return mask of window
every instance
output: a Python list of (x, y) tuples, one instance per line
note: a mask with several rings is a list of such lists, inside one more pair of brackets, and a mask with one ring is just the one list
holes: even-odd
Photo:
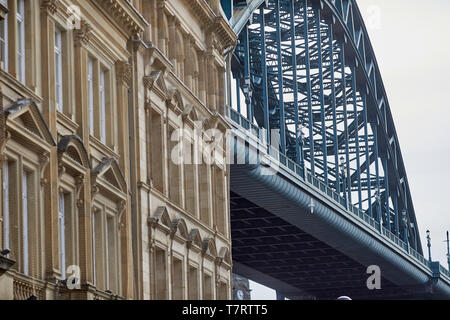
[(195, 216), (196, 214), (196, 197), (197, 191), (196, 193), (195, 175), (194, 144), (190, 141), (188, 139), (184, 139), (184, 171), (185, 193), (185, 209), (191, 214)]
[(102, 143), (111, 147), (114, 145), (112, 109), (111, 88), (110, 71), (95, 58), (89, 57), (88, 62), (87, 79), (88, 89), (87, 87), (88, 95), (89, 123), (90, 123), (90, 134), (96, 137)]
[(208, 168), (207, 164), (203, 161), (198, 167), (199, 173), (199, 189), (200, 211), (200, 220), (210, 226), (209, 200)]
[(180, 155), (180, 149), (178, 145), (179, 135), (180, 130), (175, 130), (172, 126), (169, 129), (168, 143), (169, 165), (169, 197), (174, 203), (180, 204), (181, 193), (180, 190)]
[(185, 285), (184, 287), (183, 268), (183, 264), (182, 260), (174, 258), (173, 263), (173, 298), (175, 300), (182, 300), (184, 297), (184, 291)]
[(119, 263), (118, 259), (119, 255), (118, 230), (116, 216), (105, 207), (101, 209), (96, 209), (92, 216), (93, 250), (94, 283), (99, 290), (109, 290), (120, 295), (120, 286)]
[(117, 238), (115, 218), (111, 215), (107, 215), (106, 222), (106, 237), (107, 241), (106, 248), (106, 260), (107, 288), (113, 292), (118, 292), (118, 271), (117, 248)]
[(3, 241), (5, 247), (10, 250), (10, 258), (17, 262), (12, 269), (27, 276), (34, 276), (41, 275), (41, 264), (42, 260), (36, 255), (37, 251), (40, 246), (40, 240), (37, 235), (37, 231), (40, 225), (40, 213), (38, 209), (37, 188), (38, 185), (36, 180), (37, 176), (36, 172), (36, 168), (25, 167), (20, 165), (19, 158), (15, 157), (14, 161), (9, 161), (5, 166), (3, 177), (3, 191), (4, 200), (2, 204), (4, 211), (4, 230), (6, 230)]
[(66, 252), (65, 229), (65, 197), (64, 193), (60, 193), (59, 196), (59, 213), (58, 217), (59, 233), (60, 256), (60, 268), (62, 279), (66, 279)]
[(105, 89), (106, 91), (105, 84), (105, 70), (101, 68), (100, 73), (100, 87), (99, 85), (100, 98), (100, 139), (102, 143), (106, 144), (106, 98)]
[(63, 112), (63, 73), (62, 68), (63, 70), (62, 57), (62, 33), (60, 29), (56, 27), (55, 32), (55, 93), (57, 108), (61, 112)]
[(103, 251), (101, 227), (102, 223), (101, 222), (101, 212), (98, 210), (93, 213), (92, 218), (93, 247), (93, 256), (94, 278), (94, 283), (96, 287), (100, 289), (104, 288), (104, 284), (102, 274), (103, 276)]
[(224, 282), (220, 282), (218, 290), (218, 299), (221, 300), (227, 300), (228, 298), (228, 287), (226, 283)]
[(68, 192), (65, 190), (59, 193), (59, 205), (58, 226), (59, 232), (60, 254), (60, 266), (62, 279), (65, 279), (67, 275), (66, 272), (67, 268), (71, 265), (78, 265), (77, 246), (77, 218), (73, 194), (73, 190)]
[(192, 266), (190, 266), (189, 271), (189, 296), (189, 300), (198, 300), (199, 296), (198, 273), (198, 269)]
[(203, 300), (213, 300), (213, 295), (212, 280), (212, 276), (209, 274), (205, 273), (203, 279)]
[(88, 72), (87, 76), (88, 88), (88, 101), (89, 115), (90, 131), (91, 135), (94, 135), (94, 124), (95, 126), (94, 117), (94, 93), (93, 72), (93, 62), (92, 58), (89, 58), (88, 63)]
[(150, 138), (151, 176), (153, 187), (163, 193), (163, 160), (162, 127), (162, 122), (161, 115), (152, 109), (151, 113)]
[(9, 163), (5, 160), (3, 171), (3, 234), (4, 238), (3, 241), (3, 249), (7, 249), (10, 250), (10, 246), (9, 219), (9, 213), (10, 209), (9, 200)]
[(25, 5), (24, 0), (17, 0), (17, 13), (16, 17), (17, 23), (17, 49), (18, 73), (19, 81), (25, 84), (26, 79), (25, 66)]
[[(4, 177), (4, 200), (3, 204), (4, 208), (4, 212), (8, 217), (4, 216), (4, 229), (8, 235), (9, 240), (4, 233), (4, 239), (7, 239), (8, 245), (4, 244), (5, 248), (10, 249), (10, 258), (16, 261), (16, 264), (11, 268), (20, 272), (22, 263), (21, 248), (22, 237), (21, 234), (20, 222), (22, 214), (19, 209), (21, 200), (19, 173), (18, 162), (16, 161), (9, 161), (5, 164)], [(7, 223), (6, 219), (10, 221)]]
[(156, 300), (167, 300), (167, 291), (166, 268), (166, 254), (164, 250), (156, 248), (155, 253), (155, 270), (156, 284), (155, 282), (156, 290)]
[(28, 236), (29, 230), (28, 226), (29, 210), (29, 205), (28, 201), (29, 195), (29, 173), (24, 170), (22, 176), (22, 260), (22, 271), (24, 275), (29, 275), (29, 249)]
[[(4, 20), (0, 22), (0, 59), (3, 63), (3, 67), (4, 71), (8, 72), (8, 15), (6, 15)], [(4, 6), (7, 7), (7, 1), (1, 1)]]

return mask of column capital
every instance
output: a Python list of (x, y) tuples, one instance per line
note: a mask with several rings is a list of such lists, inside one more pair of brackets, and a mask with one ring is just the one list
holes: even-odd
[(53, 15), (54, 14), (57, 12), (59, 5), (60, 0), (43, 0), (41, 3), (41, 10), (48, 13)]
[(91, 25), (84, 20), (81, 20), (80, 24), (80, 28), (76, 29), (74, 29), (74, 41), (76, 46), (85, 46), (89, 43), (90, 39), (90, 36), (92, 29)]
[(132, 70), (131, 66), (128, 62), (124, 61), (117, 61), (116, 64), (116, 76), (118, 81), (127, 84), (131, 81), (132, 77)]

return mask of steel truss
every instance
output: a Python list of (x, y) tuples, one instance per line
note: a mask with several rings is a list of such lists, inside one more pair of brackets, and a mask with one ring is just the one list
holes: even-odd
[[(243, 91), (248, 120), (260, 128), (280, 130), (280, 152), (320, 179), (354, 205), (358, 207), (422, 255), (419, 233), (397, 136), (374, 54), (363, 22), (355, 1), (268, 0), (255, 11), (240, 33), (239, 40), (232, 59), (232, 69), (237, 88)], [(239, 98), (236, 104), (240, 113), (243, 106)], [(271, 141), (268, 133), (265, 141)]]

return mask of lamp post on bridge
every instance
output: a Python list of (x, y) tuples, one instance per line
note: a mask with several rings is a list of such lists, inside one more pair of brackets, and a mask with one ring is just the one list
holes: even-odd
[(405, 209), (403, 209), (402, 212), (402, 218), (404, 230), (404, 240), (406, 244), (406, 249), (409, 253), (408, 231), (407, 233), (407, 213)]
[(431, 241), (430, 232), (428, 229), (426, 232), (427, 238), (426, 236), (427, 240), (428, 254), (429, 258), (429, 262), (432, 262), (431, 253)]
[(343, 156), (341, 156), (340, 159), (340, 168), (342, 177), (343, 185), (343, 196), (345, 201), (346, 207), (347, 208), (348, 206), (347, 201), (346, 188), (347, 180), (346, 182), (345, 168), (345, 160)]
[(375, 192), (375, 199), (377, 215), (378, 221), (380, 225), (380, 229), (383, 224), (383, 221), (381, 213), (381, 204), (380, 189), (378, 188)]
[(246, 77), (243, 86), (243, 91), (245, 98), (245, 102), (247, 106), (247, 119), (249, 120), (250, 124), (253, 124), (253, 120), (252, 103), (252, 97), (251, 82), (250, 77)]
[(307, 177), (306, 176), (305, 174), (306, 170), (305, 166), (304, 155), (303, 151), (305, 135), (304, 131), (305, 127), (301, 124), (299, 124), (298, 131), (299, 146), (300, 150), (299, 151), (300, 161), (300, 165), (302, 169), (303, 174), (303, 178)]
[(448, 269), (450, 272), (450, 244), (449, 231), (447, 231), (447, 240), (445, 241), (447, 244), (447, 255)]

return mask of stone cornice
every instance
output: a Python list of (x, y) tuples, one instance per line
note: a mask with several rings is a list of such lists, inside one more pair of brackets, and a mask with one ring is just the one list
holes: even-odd
[(216, 14), (209, 4), (204, 0), (190, 0), (189, 3), (192, 9), (192, 12), (196, 15), (199, 20), (204, 22), (204, 27), (208, 29), (212, 29), (218, 35), (221, 42), (224, 48), (236, 44), (237, 38), (233, 31), (231, 27), (222, 16)]
[(106, 12), (110, 15), (114, 22), (118, 24), (128, 35), (128, 36), (133, 37), (143, 32), (148, 23), (136, 10), (130, 3), (124, 0), (94, 0), (94, 2)]
[(228, 23), (221, 17), (216, 17), (215, 19), (214, 26), (214, 30), (220, 40), (223, 44), (224, 50), (228, 47), (233, 46), (235, 45), (237, 41), (237, 37), (232, 29)]

